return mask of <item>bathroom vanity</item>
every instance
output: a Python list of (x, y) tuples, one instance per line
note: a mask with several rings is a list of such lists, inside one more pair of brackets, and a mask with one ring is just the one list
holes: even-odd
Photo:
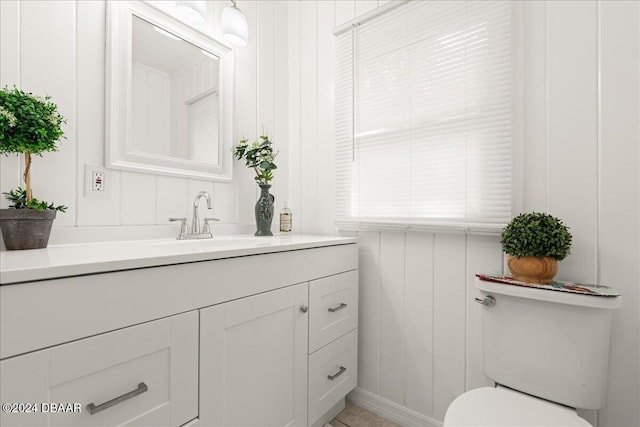
[(1, 425), (151, 425), (156, 426), (291, 425), (323, 425), (343, 407), (345, 395), (356, 386), (358, 288), (358, 256), (354, 238), (293, 235), (267, 238), (223, 237), (199, 241), (158, 240), (51, 246), (43, 250), (1, 252), (0, 322)]

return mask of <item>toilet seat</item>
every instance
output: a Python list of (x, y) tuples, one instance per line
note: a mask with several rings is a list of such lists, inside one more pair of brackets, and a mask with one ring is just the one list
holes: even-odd
[(444, 427), (482, 427), (496, 426), (523, 427), (592, 427), (590, 423), (578, 416), (575, 410), (570, 408), (528, 395), (503, 387), (485, 387), (471, 390), (461, 395), (452, 402), (447, 411), (444, 421)]

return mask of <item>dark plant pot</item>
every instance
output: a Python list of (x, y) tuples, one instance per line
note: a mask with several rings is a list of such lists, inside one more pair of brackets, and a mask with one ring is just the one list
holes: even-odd
[(39, 211), (35, 209), (0, 209), (0, 227), (5, 245), (6, 249), (11, 250), (37, 249), (47, 247), (53, 221), (55, 219), (57, 211), (53, 210), (49, 210)]
[(255, 236), (272, 236), (271, 227), (274, 211), (274, 201), (275, 197), (268, 192), (272, 185), (269, 184), (259, 184), (261, 191), (260, 196), (255, 206), (256, 227), (257, 229)]

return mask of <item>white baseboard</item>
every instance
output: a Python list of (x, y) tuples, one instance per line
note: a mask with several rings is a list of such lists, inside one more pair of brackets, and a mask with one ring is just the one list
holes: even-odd
[(406, 427), (442, 427), (442, 422), (417, 412), (360, 388), (357, 388), (347, 395), (347, 400), (384, 418)]

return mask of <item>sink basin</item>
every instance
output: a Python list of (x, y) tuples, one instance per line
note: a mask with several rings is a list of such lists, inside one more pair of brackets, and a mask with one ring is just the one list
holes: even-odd
[(159, 247), (163, 247), (170, 246), (176, 247), (211, 248), (228, 248), (266, 246), (270, 246), (274, 244), (274, 240), (271, 238), (258, 238), (251, 236), (215, 236), (210, 239), (176, 240), (165, 240), (163, 241), (150, 243), (150, 246)]

